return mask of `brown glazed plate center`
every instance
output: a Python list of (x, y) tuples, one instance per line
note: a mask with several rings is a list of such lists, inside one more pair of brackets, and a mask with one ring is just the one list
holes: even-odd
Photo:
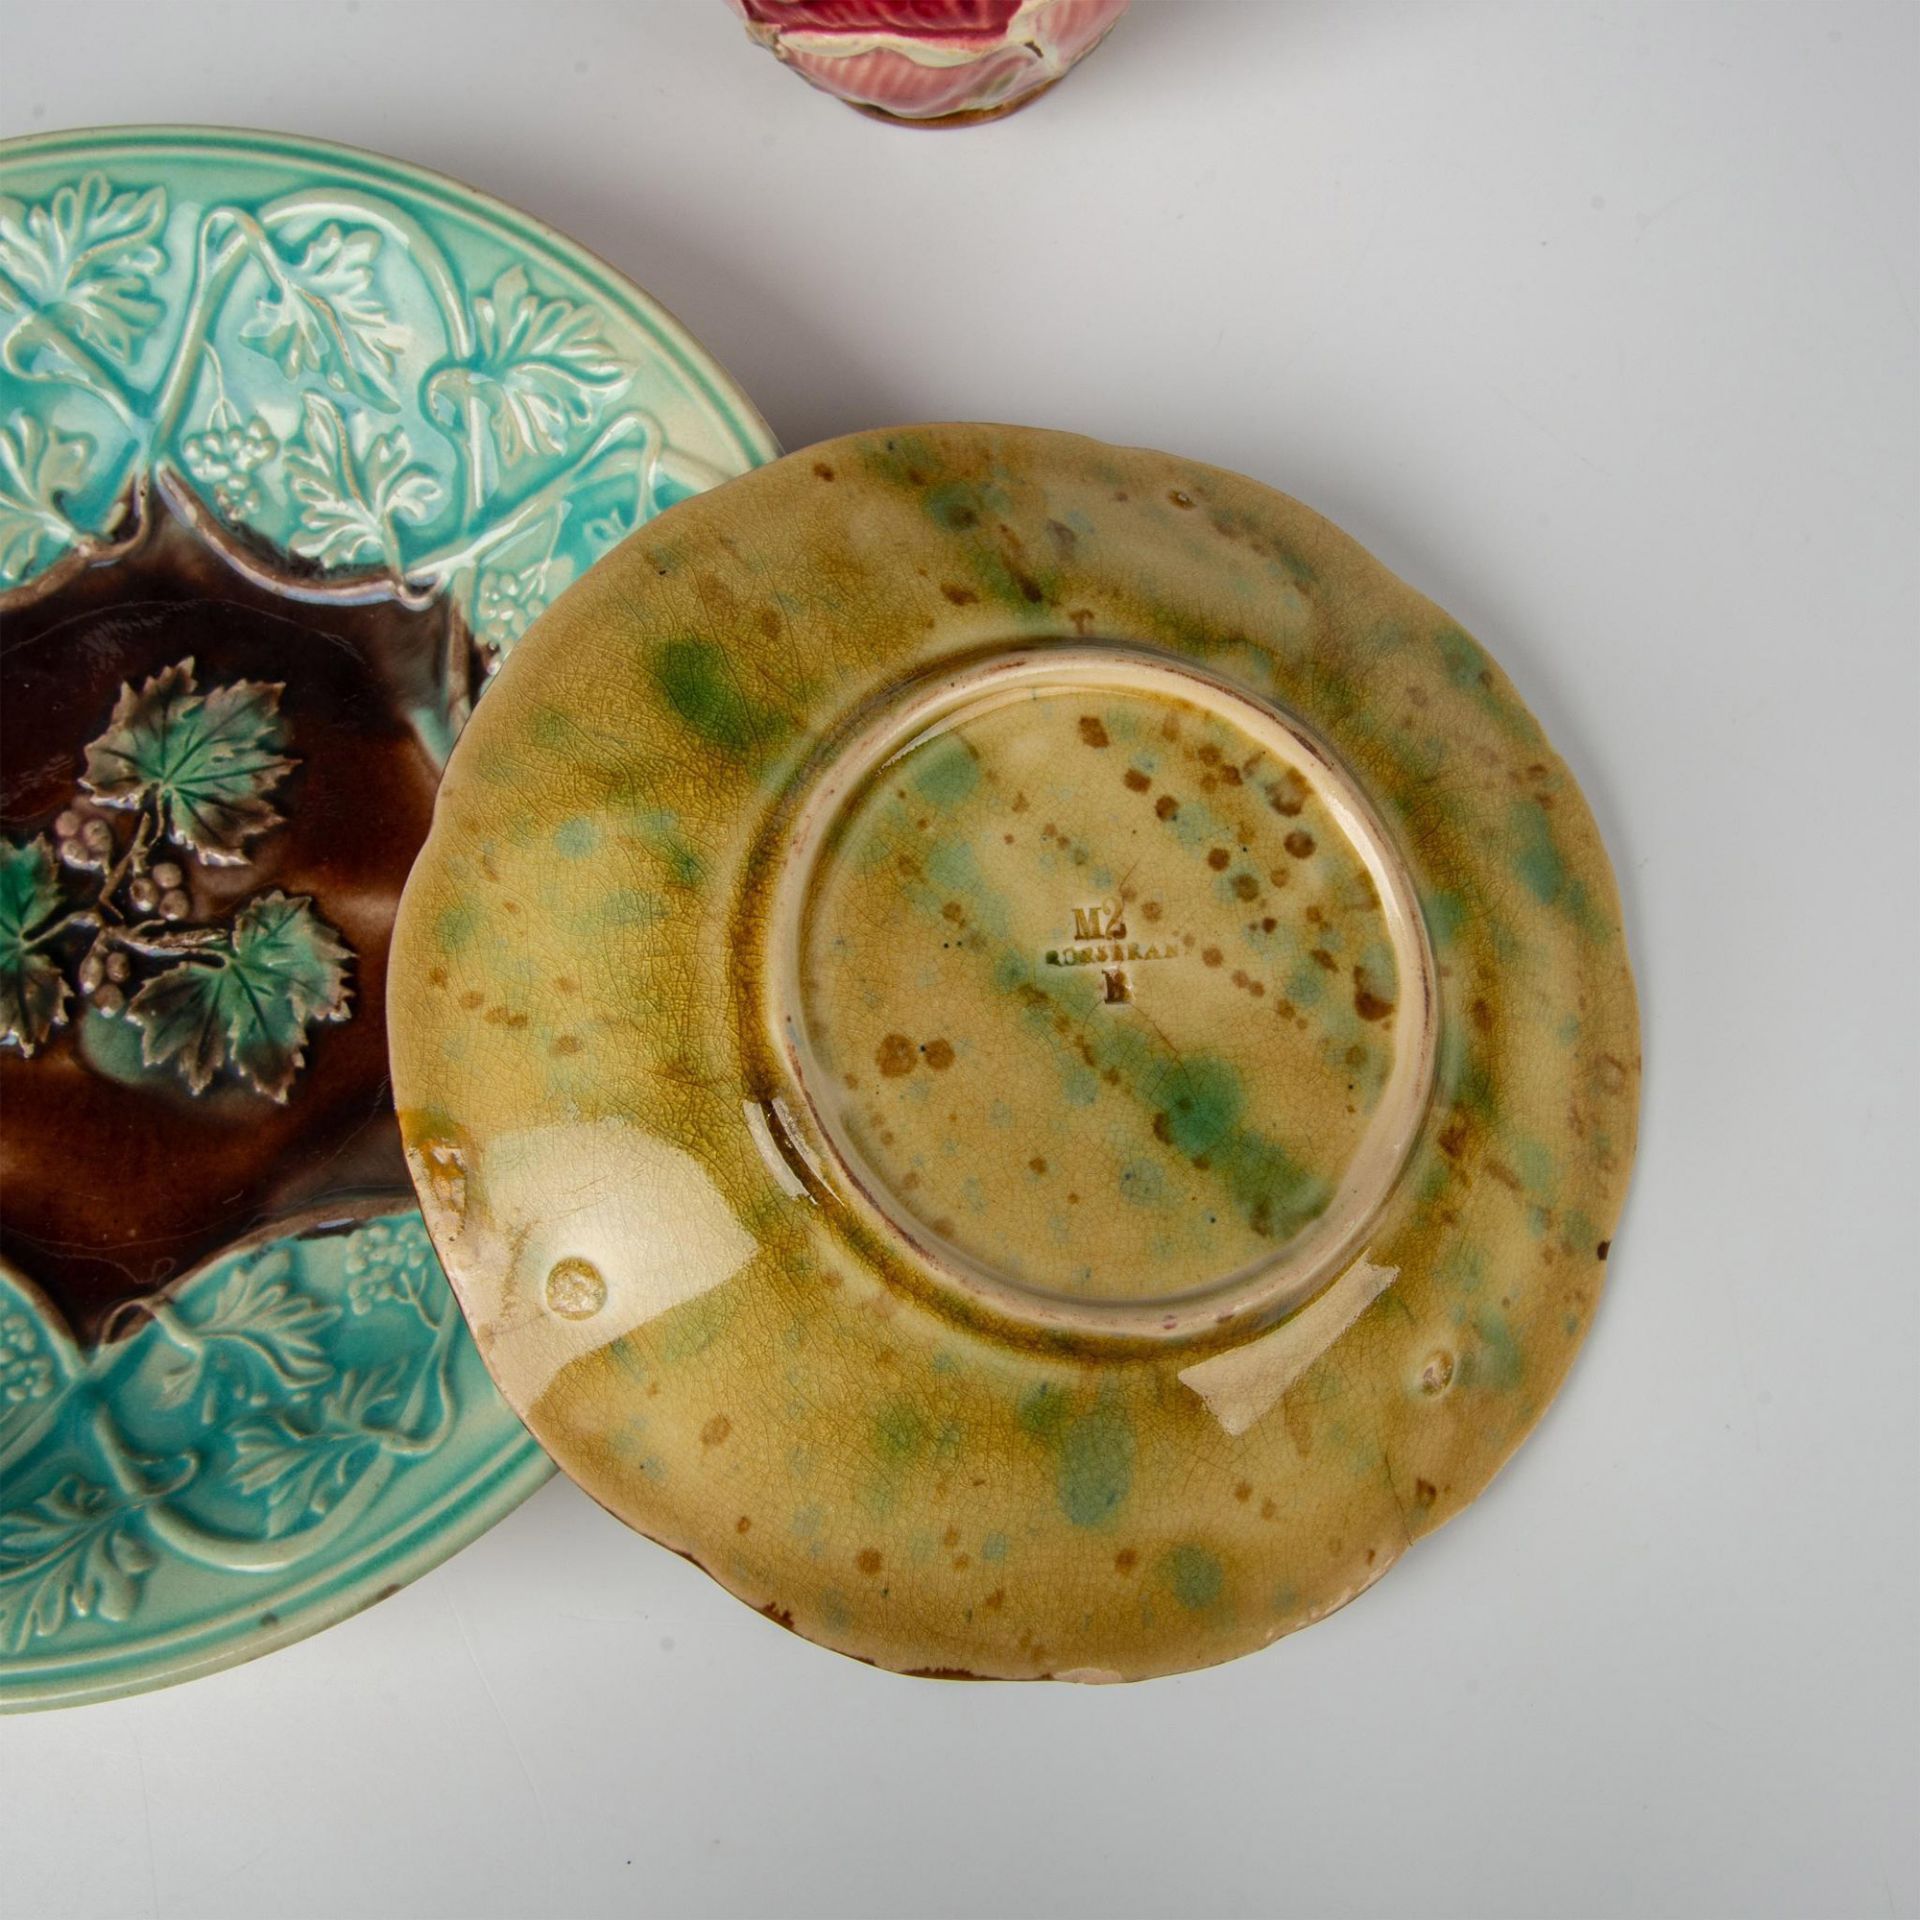
[[(82, 771), (124, 694), (190, 669), (195, 697), (237, 687), (274, 689), (276, 756), (293, 762), (267, 800), (280, 819), (235, 849), (244, 860), (215, 865), (158, 838), (146, 863), (178, 872), (183, 909), (166, 930), (230, 925), (247, 901), (272, 892), (313, 902), (348, 953), (345, 1017), (313, 1023), (280, 1099), (224, 1069), (197, 1092), (174, 1064), (148, 1064), (128, 991), (77, 993), (68, 1018), (28, 1056), (0, 1050), (0, 1099), (9, 1115), (0, 1152), (0, 1255), (39, 1284), (83, 1340), (103, 1337), (119, 1308), (179, 1280), (217, 1250), (277, 1222), (345, 1200), (407, 1192), (388, 1088), (383, 1026), (386, 959), (393, 909), (430, 817), (437, 770), (416, 724), (447, 726), (436, 689), (450, 642), (465, 643), (447, 604), (413, 611), (388, 596), (361, 603), (271, 593), (225, 562), (156, 499), (141, 538), (107, 563), (73, 574), (0, 624), (0, 828), (16, 843), (39, 840), (86, 855), (85, 828), (110, 837), (110, 862), (127, 852), (136, 822), (86, 791)], [(77, 976), (96, 928), (83, 918), (45, 949), (69, 977)], [(107, 875), (62, 861), (62, 903), (84, 911)]]

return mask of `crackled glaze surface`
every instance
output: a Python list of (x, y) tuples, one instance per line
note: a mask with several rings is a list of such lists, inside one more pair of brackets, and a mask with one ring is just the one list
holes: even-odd
[(1296, 1301), (1369, 1212), (1404, 1152), (1431, 1068), (1431, 978), (1410, 883), (1358, 793), (1307, 739), (1221, 682), (1129, 650), (1065, 646), (991, 658), (938, 679), (829, 757), (819, 791), (802, 801), (769, 936), (771, 1013), (777, 1041), (848, 1179), (945, 1268), (1010, 1309), (1094, 1331), (1170, 1332), (1262, 1300)]
[(385, 1593), (497, 1519), (549, 1470), (474, 1357), (410, 1200), (387, 1084), (383, 1002), (390, 922), (447, 751), (477, 688), (548, 598), (637, 522), (770, 450), (754, 414), (646, 298), (535, 224), (443, 180), (314, 143), (212, 132), (124, 130), (0, 146), (0, 1146), (4, 1372), (0, 1374), (0, 1706), (76, 1701), (187, 1676), (299, 1636)]
[(1247, 480), (1163, 456), (1013, 428), (929, 427), (829, 442), (674, 511), (583, 579), (512, 658), (456, 753), (399, 918), (390, 1026), (401, 1123), (430, 1227), (492, 1371), (564, 1468), (604, 1502), (788, 1626), (896, 1669), (1012, 1677), (1131, 1678), (1230, 1658), (1339, 1606), (1481, 1489), (1553, 1395), (1593, 1313), (1634, 1149), (1638, 1024), (1610, 869), (1580, 794), (1497, 668), (1456, 626), (1313, 513)]

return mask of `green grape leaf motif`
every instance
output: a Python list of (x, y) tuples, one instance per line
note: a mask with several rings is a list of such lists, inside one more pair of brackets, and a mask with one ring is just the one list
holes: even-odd
[(178, 964), (148, 980), (129, 1003), (128, 1014), (142, 1030), (142, 1056), (147, 1065), (172, 1064), (195, 1093), (204, 1091), (219, 1071), (230, 1070), (260, 1092), (283, 1104), (303, 1062), (310, 1026), (348, 1018), (350, 951), (306, 897), (289, 897), (275, 889), (246, 903), (218, 943), (199, 947)]
[(191, 657), (152, 676), (138, 691), (124, 683), (106, 732), (88, 747), (83, 780), (87, 790), (106, 805), (130, 809), (150, 804), (157, 810), (161, 830), (213, 865), (243, 865), (245, 842), (281, 821), (267, 797), (296, 763), (283, 754), (284, 734), (278, 705), (282, 686), (243, 680), (201, 692), (196, 686)]
[(62, 497), (84, 485), (95, 444), (86, 435), (61, 433), (27, 413), (15, 414), (11, 428), (0, 424), (0, 588), (22, 581), (53, 555), (75, 545), (81, 533), (61, 505)]
[(337, 390), (350, 390), (391, 410), (396, 399), (390, 377), (408, 338), (373, 294), (373, 264), (381, 244), (378, 232), (363, 229), (347, 232), (330, 223), (315, 233), (298, 263), (286, 261), (270, 250), (261, 257), (272, 284), (238, 337), (274, 362), (290, 381), (315, 371)]
[(62, 333), (124, 364), (132, 358), (139, 340), (162, 316), (164, 308), (150, 286), (166, 259), (157, 242), (167, 215), (163, 189), (116, 192), (104, 176), (95, 173), (57, 189), (50, 202), (0, 214), (0, 313), (25, 315), (7, 352), (10, 370), (21, 371), (20, 344), (59, 343)]
[[(308, 899), (274, 891), (222, 903), (210, 918), (193, 922), (193, 884), (166, 842), (212, 866), (245, 866), (253, 839), (281, 822), (270, 798), (296, 762), (286, 754), (280, 684), (238, 681), (201, 689), (191, 657), (120, 690), (108, 727), (87, 749), (79, 797), (54, 820), (58, 859), (92, 888), (78, 904), (63, 897), (60, 867), (46, 838), (0, 851), (0, 1041), (30, 1055), (68, 1018), (77, 990), (92, 1017), (130, 1019), (139, 1030), (144, 1064), (172, 1068), (198, 1094), (223, 1072), (281, 1103), (303, 1063), (311, 1026), (348, 1019), (350, 950)], [(92, 931), (83, 952), (57, 938), (70, 928)], [(104, 808), (135, 816), (122, 830)]]
[(0, 841), (0, 1046), (10, 1045), (28, 1057), (67, 1019), (70, 991), (56, 962), (37, 945), (64, 907), (55, 864), (48, 841), (42, 835), (23, 845)]

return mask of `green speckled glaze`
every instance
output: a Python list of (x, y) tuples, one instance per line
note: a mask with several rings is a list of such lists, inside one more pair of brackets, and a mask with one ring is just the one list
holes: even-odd
[(456, 752), (399, 920), (389, 1026), (403, 1129), (431, 1230), (495, 1376), (561, 1465), (605, 1503), (788, 1626), (886, 1667), (998, 1677), (1132, 1678), (1231, 1658), (1337, 1607), (1480, 1490), (1551, 1399), (1592, 1314), (1633, 1154), (1638, 1021), (1609, 867), (1579, 793), (1496, 667), (1442, 615), (1311, 512), (1247, 480), (1162, 456), (1021, 429), (930, 427), (829, 442), (664, 515), (579, 582), (515, 653)]
[[(1249, 1261), (1326, 1209), (1332, 1180), (1384, 1084), (1384, 1057), (1319, 953), (1381, 951), (1375, 974), (1390, 1004), (1395, 970), (1366, 873), (1303, 788), (1290, 816), (1277, 817), (1259, 791), (1222, 789), (1213, 765), (1257, 781), (1261, 750), (1204, 712), (1099, 689), (1027, 697), (910, 748), (856, 798), (810, 917), (802, 982), (820, 1066), (844, 1092), (845, 1124), (888, 1187), (915, 1186), (914, 1207), (983, 1259), (1065, 1291), (1176, 1293)], [(1098, 1021), (1107, 993), (1124, 993), (1136, 1014)]]
[(924, 1249), (1002, 1305), (1089, 1330), (1163, 1332), (1219, 1312), (1249, 1283), (1267, 1304), (1302, 1296), (1398, 1163), (1430, 1070), (1432, 984), (1411, 886), (1348, 782), (1303, 740), (1221, 685), (1127, 649), (1066, 647), (988, 660), (938, 680), (831, 755), (814, 800), (802, 802), (768, 936), (776, 1038), (848, 1177)]

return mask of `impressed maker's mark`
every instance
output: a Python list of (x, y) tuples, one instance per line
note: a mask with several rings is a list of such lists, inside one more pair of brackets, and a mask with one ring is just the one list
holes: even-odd
[(1061, 967), (1098, 966), (1102, 972), (1104, 1004), (1124, 1004), (1133, 998), (1129, 970), (1133, 965), (1176, 958), (1179, 950), (1172, 944), (1145, 944), (1129, 939), (1123, 904), (1117, 903), (1073, 907), (1074, 944), (1047, 949), (1044, 957), (1046, 965)]

